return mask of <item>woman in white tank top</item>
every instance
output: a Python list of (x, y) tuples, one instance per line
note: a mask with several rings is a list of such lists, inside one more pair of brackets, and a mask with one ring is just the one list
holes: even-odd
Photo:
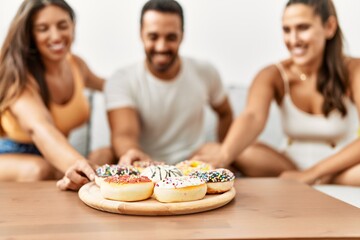
[[(310, 184), (321, 182), (328, 182), (351, 185), (360, 185), (360, 142), (356, 135), (357, 124), (350, 125), (360, 108), (360, 59), (343, 56), (342, 45), (342, 35), (332, 0), (289, 0), (283, 14), (282, 23), (284, 42), (290, 53), (290, 57), (278, 64), (269, 66), (260, 71), (253, 82), (248, 97), (246, 108), (234, 122), (224, 142), (219, 148), (218, 156), (196, 156), (197, 159), (211, 162), (218, 167), (225, 166), (233, 163), (237, 167), (246, 175), (255, 177), (276, 176), (293, 179)], [(289, 139), (282, 149), (276, 150), (262, 143), (254, 143), (265, 126), (271, 103), (274, 99), (281, 109), (283, 129)]]

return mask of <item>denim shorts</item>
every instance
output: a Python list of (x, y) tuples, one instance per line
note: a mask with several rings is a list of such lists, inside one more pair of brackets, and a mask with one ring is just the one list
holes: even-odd
[(4, 138), (0, 138), (0, 154), (27, 154), (42, 155), (34, 144), (21, 143), (14, 141), (10, 139)]

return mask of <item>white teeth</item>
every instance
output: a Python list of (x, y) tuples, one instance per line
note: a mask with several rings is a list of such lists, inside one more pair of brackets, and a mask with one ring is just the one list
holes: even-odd
[(293, 48), (292, 51), (293, 55), (303, 55), (305, 53), (305, 49), (303, 48), (295, 47), (297, 48)]
[(57, 51), (55, 50), (62, 50), (60, 49), (64, 48), (64, 44), (62, 43), (60, 44), (56, 44), (50, 45), (50, 49), (53, 50)]
[(156, 54), (154, 57), (154, 59), (157, 59), (159, 61), (165, 61), (169, 59), (169, 56), (162, 54)]

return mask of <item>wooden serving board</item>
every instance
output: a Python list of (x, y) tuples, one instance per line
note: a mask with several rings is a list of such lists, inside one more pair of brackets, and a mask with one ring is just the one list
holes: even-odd
[(236, 192), (234, 188), (229, 191), (222, 194), (206, 195), (203, 199), (195, 201), (172, 203), (162, 203), (152, 198), (143, 201), (133, 202), (124, 202), (105, 199), (101, 196), (100, 189), (94, 182), (90, 182), (81, 187), (78, 193), (81, 200), (87, 205), (93, 208), (103, 211), (121, 214), (136, 215), (177, 215), (194, 213), (206, 211), (218, 208), (223, 206), (230, 202), (235, 196)]

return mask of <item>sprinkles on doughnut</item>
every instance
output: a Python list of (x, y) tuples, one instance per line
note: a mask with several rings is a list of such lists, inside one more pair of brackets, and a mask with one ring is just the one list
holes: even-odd
[(129, 175), (140, 175), (140, 172), (135, 168), (131, 166), (114, 165), (110, 165), (106, 164), (102, 166), (97, 168), (96, 171), (95, 179), (95, 183), (100, 187), (101, 184), (106, 177), (120, 175), (118, 176)]
[(207, 187), (206, 183), (202, 180), (200, 178), (187, 176), (181, 176), (179, 177), (173, 177), (167, 178), (156, 183), (154, 190), (154, 195), (157, 200), (164, 203), (177, 202), (193, 201), (202, 199), (206, 195)]
[(206, 171), (196, 171), (190, 174), (190, 176), (197, 177), (201, 179), (207, 183), (207, 193), (210, 194), (222, 193), (228, 191), (233, 187), (235, 176), (230, 170), (222, 168)]

